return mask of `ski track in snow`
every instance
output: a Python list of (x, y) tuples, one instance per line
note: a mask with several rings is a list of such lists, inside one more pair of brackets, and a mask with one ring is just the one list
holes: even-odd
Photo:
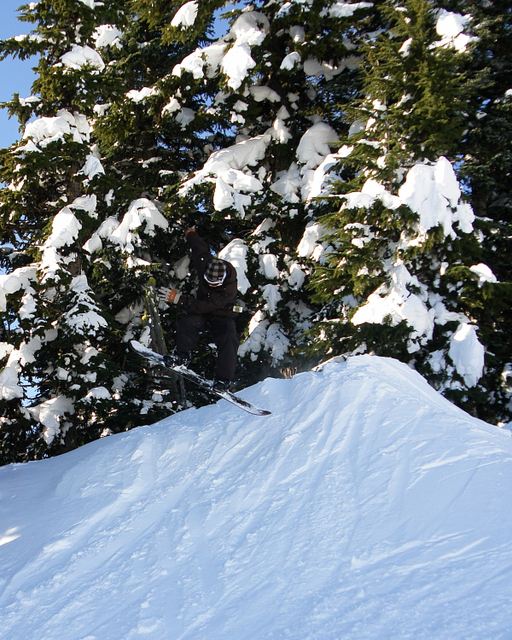
[(512, 515), (508, 507), (512, 488), (512, 444), (510, 434), (474, 419), (444, 400), (416, 373), (394, 360), (362, 356), (287, 380), (267, 380), (240, 394), (273, 410), (272, 417), (251, 417), (224, 403), (187, 411), (160, 422), (97, 442), (55, 459), (0, 468), (0, 640), (131, 640), (142, 638), (161, 640), (320, 640), (409, 638), (420, 639), (512, 639), (509, 608), (512, 577)]

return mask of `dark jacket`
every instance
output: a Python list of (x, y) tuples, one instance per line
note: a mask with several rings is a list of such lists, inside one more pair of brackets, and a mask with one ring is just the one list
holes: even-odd
[(234, 317), (238, 315), (232, 310), (238, 294), (237, 287), (237, 277), (235, 268), (228, 262), (224, 260), (227, 270), (227, 275), (222, 285), (215, 287), (210, 286), (203, 277), (208, 264), (215, 256), (211, 254), (208, 246), (195, 230), (187, 234), (186, 239), (192, 250), (192, 261), (198, 273), (199, 281), (196, 297), (181, 295), (177, 304), (189, 313), (206, 314), (227, 317)]

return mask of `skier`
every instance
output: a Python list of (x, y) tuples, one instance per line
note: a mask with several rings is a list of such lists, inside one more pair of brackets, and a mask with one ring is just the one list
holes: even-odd
[(234, 318), (237, 314), (234, 309), (237, 292), (237, 281), (236, 270), (229, 262), (216, 258), (210, 251), (205, 241), (200, 237), (195, 228), (190, 228), (185, 233), (185, 237), (192, 251), (192, 260), (200, 279), (196, 297), (183, 295), (174, 288), (164, 287), (159, 288), (159, 297), (161, 301), (176, 304), (187, 312), (178, 319), (177, 342), (174, 352), (164, 357), (164, 362), (170, 366), (188, 365), (191, 351), (196, 348), (201, 333), (205, 328), (211, 332), (218, 350), (213, 388), (219, 391), (229, 390), (234, 379), (239, 341)]

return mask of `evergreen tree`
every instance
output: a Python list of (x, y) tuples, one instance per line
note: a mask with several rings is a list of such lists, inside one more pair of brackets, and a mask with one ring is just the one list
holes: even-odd
[(512, 32), (512, 8), (509, 2), (498, 1), (489, 2), (460, 1), (447, 3), (445, 8), (469, 15), (468, 32), (472, 39), (469, 45), (469, 55), (462, 57), (460, 72), (466, 79), (470, 97), (467, 106), (467, 123), (460, 147), (461, 161), (458, 168), (477, 219), (475, 223), (481, 234), (482, 261), (490, 267), (497, 281), (485, 285), (485, 299), (475, 311), (486, 351), (486, 366), (481, 383), (486, 389), (486, 397), (492, 396), (492, 409), (487, 413), (484, 405), (479, 412), (485, 419), (509, 421), (512, 410), (511, 400), (512, 386), (512, 347), (509, 337), (512, 331), (509, 309), (512, 303), (512, 288), (510, 276), (510, 263), (512, 231), (512, 92), (512, 56), (509, 44)]
[(41, 2), (23, 7), (22, 19), (36, 25), (31, 35), (2, 42), (2, 55), (39, 56), (33, 97), (24, 100), (15, 95), (8, 107), (24, 127), (23, 140), (2, 152), (2, 178), (7, 185), (0, 195), (0, 215), (4, 248), (1, 265), (7, 274), (0, 276), (0, 308), (3, 330), (0, 356), (5, 366), (0, 373), (2, 396), (1, 462), (23, 460), (59, 453), (108, 433), (124, 430), (176, 410), (176, 398), (155, 391), (154, 383), (141, 372), (141, 363), (127, 354), (127, 340), (143, 333), (143, 294), (148, 275), (158, 268), (159, 257), (170, 250), (172, 226), (162, 213), (158, 197), (171, 182), (175, 171), (193, 168), (194, 154), (189, 158), (190, 140), (180, 144), (176, 127), (160, 127), (160, 111), (144, 100), (157, 92), (147, 89), (169, 74), (175, 50), (161, 45), (160, 36), (128, 12), (124, 2)]
[(3, 240), (12, 247), (12, 252), (2, 265), (9, 273), (2, 277), (4, 341), (2, 355), (7, 364), (0, 375), (2, 383), (2, 462), (40, 456), (47, 446), (58, 442), (57, 434), (75, 446), (88, 438), (79, 433), (85, 424), (95, 430), (113, 402), (104, 383), (117, 373), (109, 359), (98, 347), (108, 335), (108, 321), (100, 308), (83, 272), (83, 253), (78, 247), (92, 216), (93, 201), (82, 185), (93, 183), (101, 168), (91, 146), (89, 120), (94, 104), (94, 89), (100, 90), (99, 79), (103, 65), (101, 58), (89, 44), (96, 25), (94, 12), (83, 3), (42, 3), (25, 7), (22, 19), (37, 24), (35, 32), (22, 39), (13, 39), (2, 44), (2, 55), (13, 54), (23, 58), (36, 52), (39, 56), (34, 94), (27, 101), (15, 96), (9, 107), (24, 125), (32, 115), (36, 119), (25, 127), (23, 139), (2, 154), (2, 179), (9, 185), (2, 190), (0, 206)]
[[(308, 272), (301, 251), (296, 250), (310, 221), (309, 205), (321, 182), (340, 137), (348, 129), (342, 104), (351, 100), (358, 90), (357, 51), (359, 33), (369, 28), (374, 15), (372, 3), (340, 4), (333, 2), (249, 3), (241, 2), (224, 15), (225, 31), (200, 45), (172, 71), (181, 81), (180, 89), (168, 95), (172, 118), (181, 115), (194, 97), (204, 103), (202, 109), (195, 109), (193, 127), (209, 119), (211, 130), (205, 137), (210, 152), (202, 168), (184, 180), (177, 194), (169, 193), (169, 208), (184, 211), (197, 219), (200, 230), (215, 250), (238, 266), (240, 288), (249, 311), (239, 321), (244, 332), (241, 353), (240, 379), (242, 384), (298, 366), (291, 353), (291, 346), (308, 325), (311, 308), (308, 292), (302, 287)], [(167, 41), (190, 43), (197, 39), (197, 25), (215, 24), (219, 3), (157, 3), (139, 0), (136, 5), (149, 21), (167, 31)]]
[[(353, 116), (354, 123), (339, 173), (344, 180), (335, 184), (340, 208), (333, 208), (333, 198), (318, 205), (319, 221), (328, 232), (323, 239), (323, 250), (313, 278), (314, 300), (324, 305), (318, 323), (312, 332), (314, 348), (322, 354), (349, 354), (367, 352), (396, 357), (416, 368), (447, 396), (477, 416), (498, 418), (484, 407), (493, 401), (492, 391), (481, 383), (484, 372), (485, 338), (478, 322), (494, 279), (492, 272), (482, 261), (482, 247), (471, 207), (465, 202), (450, 161), (460, 160), (456, 153), (466, 124), (469, 90), (461, 81), (458, 64), (468, 40), (461, 31), (446, 30), (440, 13), (426, 0), (409, 0), (399, 5), (385, 3), (381, 8), (389, 27), (377, 38), (369, 40), (365, 57), (364, 98), (357, 104)], [(463, 26), (462, 16), (451, 14), (449, 18)]]

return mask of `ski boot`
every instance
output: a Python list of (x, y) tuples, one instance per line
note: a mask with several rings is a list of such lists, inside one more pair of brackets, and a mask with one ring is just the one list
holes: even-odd
[(212, 389), (217, 392), (231, 391), (232, 382), (230, 380), (220, 377), (215, 376), (213, 382)]

